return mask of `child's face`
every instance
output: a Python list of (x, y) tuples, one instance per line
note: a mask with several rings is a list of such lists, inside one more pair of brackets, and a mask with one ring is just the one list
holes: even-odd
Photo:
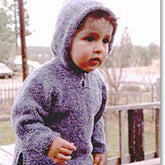
[(82, 29), (78, 31), (73, 39), (71, 47), (71, 58), (75, 64), (77, 66), (83, 70), (89, 72), (94, 70), (100, 66), (105, 60), (108, 54), (109, 48), (109, 43), (111, 40), (111, 38), (113, 30), (113, 26), (108, 21), (103, 18), (96, 20), (91, 19), (93, 18), (88, 18), (85, 22), (83, 29)]

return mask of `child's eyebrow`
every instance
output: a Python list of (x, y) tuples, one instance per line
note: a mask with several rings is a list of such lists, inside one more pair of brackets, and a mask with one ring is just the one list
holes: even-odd
[(106, 38), (110, 39), (111, 37), (111, 35), (105, 35), (105, 39)]
[[(84, 37), (92, 36), (97, 37), (99, 37), (99, 34), (96, 32), (94, 32), (90, 31), (92, 32), (87, 31), (89, 32), (85, 32), (81, 35)], [(104, 38), (106, 38), (110, 39), (111, 37), (111, 35), (109, 34), (105, 34)]]
[(88, 36), (89, 35), (93, 35), (91, 36), (99, 35), (95, 32), (91, 32), (87, 31), (89, 32), (84, 32), (84, 35)]

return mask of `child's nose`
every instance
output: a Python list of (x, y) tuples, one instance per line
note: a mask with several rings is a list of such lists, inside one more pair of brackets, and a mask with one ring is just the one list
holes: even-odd
[(103, 48), (103, 43), (99, 41), (100, 42), (96, 42), (94, 48), (94, 53), (98, 53), (99, 54), (103, 53), (104, 47)]

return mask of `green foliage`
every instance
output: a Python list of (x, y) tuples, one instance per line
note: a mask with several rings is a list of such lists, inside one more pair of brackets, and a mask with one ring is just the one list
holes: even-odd
[(151, 43), (148, 47), (149, 55), (150, 53), (151, 58), (158, 59), (160, 58), (160, 47), (154, 43)]
[(11, 28), (10, 27), (9, 25), (8, 27), (9, 21), (9, 19), (6, 12), (3, 8), (0, 8), (0, 21), (1, 19), (0, 24), (0, 62), (2, 62), (6, 60), (7, 60), (7, 59), (9, 56), (10, 50), (13, 44), (12, 44), (14, 40), (13, 36), (13, 32)]
[(147, 66), (151, 64), (151, 59), (152, 61), (150, 54), (148, 50), (148, 47), (136, 46), (135, 46), (133, 51), (133, 55), (134, 59), (133, 66)]
[[(6, 0), (3, 0), (3, 6), (4, 8), (7, 12), (7, 14), (10, 20), (10, 25), (14, 32), (16, 40), (17, 39), (18, 39), (20, 33), (19, 20), (19, 13), (18, 4), (18, 0), (14, 0), (10, 1)], [(26, 34), (24, 35), (30, 35), (31, 33), (28, 28), (29, 26), (29, 15), (26, 9), (26, 7), (27, 1), (25, 0), (24, 3), (24, 18), (26, 29)]]
[(132, 53), (133, 47), (130, 36), (129, 35), (128, 28), (126, 27), (123, 34), (122, 35), (120, 43), (120, 45), (114, 46), (114, 47), (109, 58), (105, 64), (106, 67), (110, 67), (114, 68), (118, 67), (119, 68), (127, 67), (131, 66), (132, 62), (131, 60), (132, 58)]
[[(19, 31), (19, 18), (18, 5), (18, 1), (16, 0), (11, 1), (7, 0), (2, 0), (1, 5), (2, 3), (2, 7), (0, 9), (0, 62), (4, 62), (8, 60), (12, 55), (17, 54), (18, 54), (18, 43)], [(29, 16), (26, 10), (25, 6), (24, 6), (25, 10), (25, 25), (27, 30), (26, 31), (26, 35), (30, 35), (32, 33), (28, 30), (29, 22)], [(26, 4), (26, 0), (25, 3), (25, 4)]]

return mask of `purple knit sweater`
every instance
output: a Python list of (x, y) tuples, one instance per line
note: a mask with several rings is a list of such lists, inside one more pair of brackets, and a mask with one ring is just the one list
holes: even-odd
[(54, 54), (54, 58), (42, 66), (27, 78), (14, 103), (12, 111), (12, 122), (16, 133), (17, 139), (13, 161), (13, 165), (17, 165), (18, 161), (23, 162), (24, 165), (56, 165), (47, 155), (48, 149), (54, 138), (59, 136), (69, 141), (74, 143), (77, 149), (72, 155), (72, 159), (66, 163), (69, 165), (92, 165), (91, 153), (106, 153), (106, 146), (104, 130), (104, 124), (102, 114), (104, 111), (107, 97), (105, 84), (104, 84), (97, 71), (93, 71), (87, 74), (86, 79), (84, 76), (85, 72), (75, 66), (70, 59), (68, 52), (72, 38), (76, 31), (76, 29), (80, 22), (86, 14), (93, 10), (98, 9), (107, 10), (112, 16), (113, 14), (109, 9), (105, 8), (99, 3), (92, 0), (72, 0), (63, 7), (59, 15), (55, 32), (52, 44), (52, 50)]

